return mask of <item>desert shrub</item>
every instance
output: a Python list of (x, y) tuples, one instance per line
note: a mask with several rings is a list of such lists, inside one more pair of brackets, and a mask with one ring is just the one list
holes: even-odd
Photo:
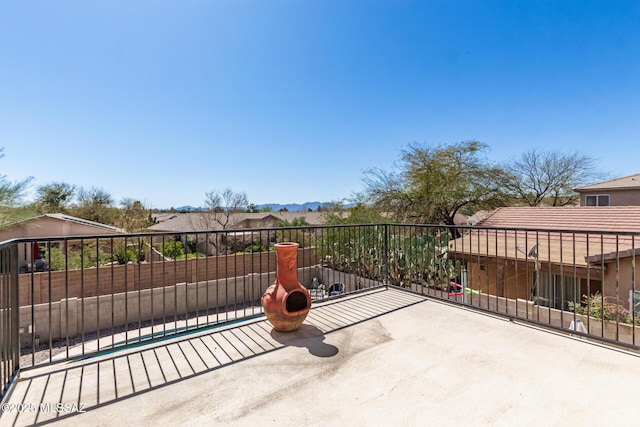
[(301, 248), (304, 247), (314, 246), (316, 242), (315, 234), (310, 231), (310, 229), (300, 228), (310, 225), (304, 217), (296, 217), (291, 222), (284, 220), (278, 222), (278, 226), (284, 229), (276, 231), (276, 242), (294, 242), (299, 243)]
[(176, 240), (167, 240), (162, 246), (161, 251), (164, 256), (168, 258), (174, 259), (174, 260), (184, 256), (184, 250), (181, 242)]
[(198, 258), (206, 258), (206, 255), (202, 253), (197, 252), (195, 253), (191, 253), (183, 254), (178, 256), (177, 260), (189, 259)]
[(71, 270), (76, 269), (96, 267), (111, 262), (111, 254), (106, 252), (102, 249), (96, 250), (96, 245), (93, 243), (88, 243), (78, 247), (71, 247), (67, 249), (66, 257), (59, 247), (44, 248), (44, 258), (48, 261), (50, 270), (64, 270), (65, 268)]
[(569, 310), (584, 315), (601, 320), (611, 320), (629, 322), (630, 316), (629, 311), (622, 306), (611, 301), (611, 298), (603, 296), (598, 291), (590, 296), (584, 295), (582, 301), (579, 303), (569, 302)]
[(132, 250), (124, 247), (115, 251), (113, 255), (114, 259), (117, 263), (121, 265), (126, 264), (135, 260), (136, 258), (135, 252)]

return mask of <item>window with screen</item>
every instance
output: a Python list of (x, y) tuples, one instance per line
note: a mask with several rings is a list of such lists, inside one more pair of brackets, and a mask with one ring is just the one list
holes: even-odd
[(585, 198), (585, 205), (588, 206), (610, 206), (609, 195), (587, 195)]

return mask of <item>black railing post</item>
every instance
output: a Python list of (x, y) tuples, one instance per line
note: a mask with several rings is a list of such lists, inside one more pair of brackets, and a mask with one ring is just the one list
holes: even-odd
[(19, 276), (18, 243), (12, 243), (7, 247), (3, 247), (0, 251), (0, 401), (4, 398), (14, 380), (19, 372), (20, 366), (19, 301)]
[(389, 225), (387, 222), (384, 226), (384, 252), (383, 256), (384, 262), (384, 282), (388, 284), (390, 282), (389, 277), (389, 240), (390, 236), (389, 229)]
[(19, 312), (19, 266), (18, 245), (14, 243), (11, 247), (11, 263), (12, 267), (11, 276), (11, 286), (12, 290), (11, 299), (11, 305), (12, 325), (11, 332), (12, 336), (11, 340), (12, 344), (14, 373), (18, 372), (20, 367), (20, 361)]

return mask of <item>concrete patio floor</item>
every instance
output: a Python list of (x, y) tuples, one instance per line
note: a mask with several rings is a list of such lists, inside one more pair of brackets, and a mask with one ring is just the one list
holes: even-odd
[[(638, 355), (441, 303), (395, 289), (381, 289), (314, 305), (302, 329), (289, 334), (274, 332), (264, 317), (79, 361), (66, 362), (23, 372), (6, 400), (12, 407), (0, 415), (0, 425), (128, 426), (225, 425), (251, 426), (272, 425), (362, 426), (381, 425), (523, 426), (572, 425), (589, 426), (634, 424), (640, 404), (640, 359)], [(56, 409), (55, 403), (67, 404)]]

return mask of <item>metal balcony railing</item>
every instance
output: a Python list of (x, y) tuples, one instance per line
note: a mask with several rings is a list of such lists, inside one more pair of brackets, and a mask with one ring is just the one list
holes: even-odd
[(298, 241), (298, 277), (316, 302), (385, 285), (573, 334), (638, 350), (636, 338), (640, 292), (636, 286), (637, 234), (594, 231), (512, 229), (383, 224), (333, 226), (248, 229), (183, 233), (152, 233), (17, 239), (0, 244), (0, 377), (3, 396), (19, 370), (50, 363), (89, 356), (262, 315), (261, 296), (276, 277), (275, 242)]
[(19, 361), (20, 353), (18, 308), (19, 310), (18, 297), (18, 271), (11, 267), (16, 264), (16, 244), (0, 245), (0, 386), (2, 398), (7, 393), (9, 386), (19, 371)]

